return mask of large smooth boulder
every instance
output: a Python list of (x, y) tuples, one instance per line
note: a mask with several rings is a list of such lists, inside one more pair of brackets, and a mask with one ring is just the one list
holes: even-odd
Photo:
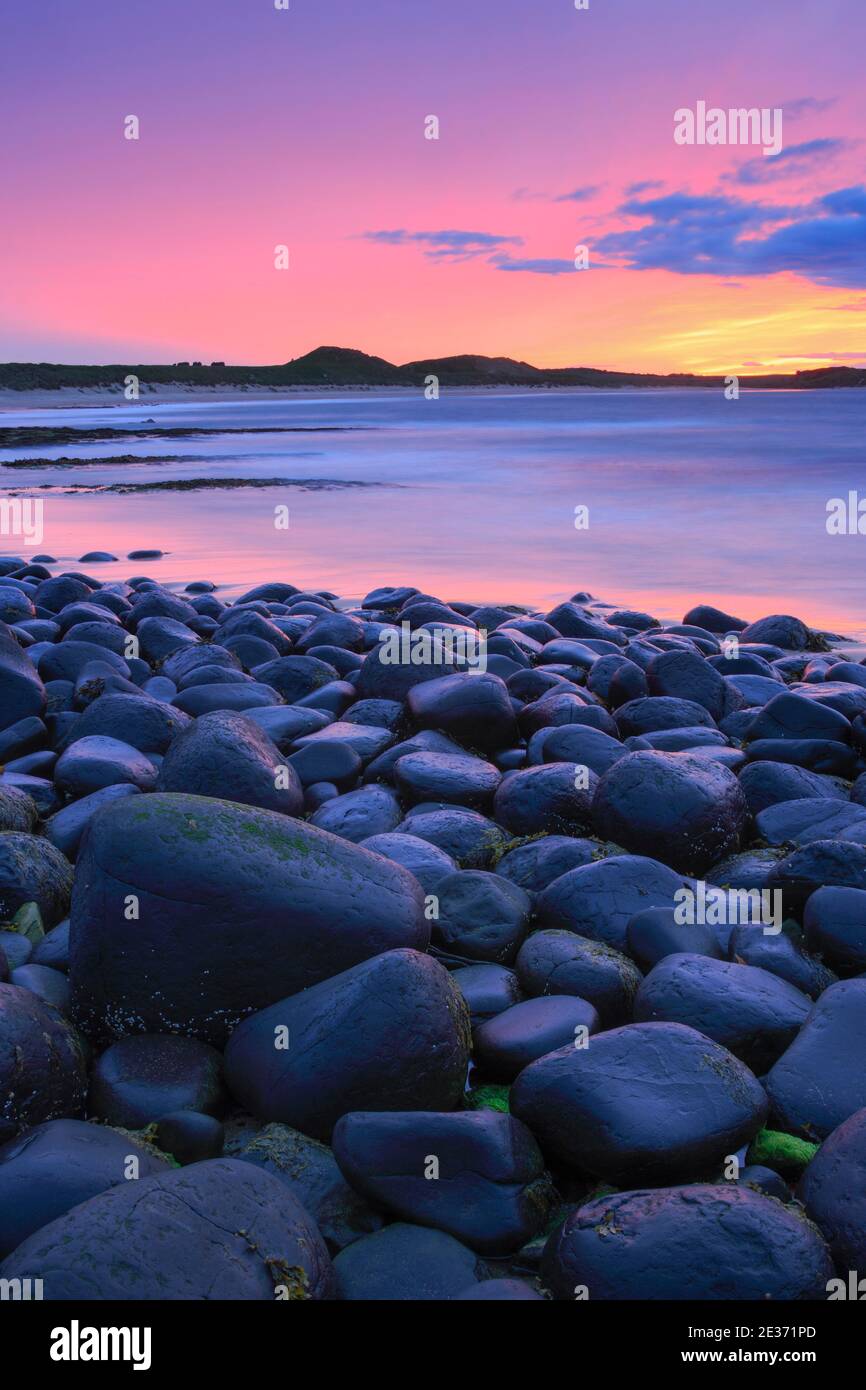
[(450, 1301), (458, 1298), (486, 1276), (484, 1264), (478, 1255), (446, 1232), (401, 1222), (394, 1222), (377, 1232), (355, 1242), (337, 1256), (334, 1262), (338, 1299), (348, 1301)]
[(46, 1003), (30, 990), (12, 984), (0, 983), (0, 1143), (10, 1140), (21, 1131), (51, 1119), (78, 1116), (83, 1109), (87, 1080), (84, 1054), (78, 1034), (55, 1007)]
[(153, 791), (157, 781), (157, 769), (149, 758), (131, 745), (116, 738), (92, 734), (73, 743), (60, 756), (54, 769), (54, 780), (59, 791), (73, 799), (88, 796), (109, 786), (124, 785), (136, 786), (140, 791)]
[(564, 762), (547, 762), (542, 765), (516, 771), (503, 780), (495, 794), (493, 815), (496, 821), (517, 836), (543, 834), (561, 834), (589, 829), (591, 821), (591, 807), (598, 780), (596, 774), (586, 767)]
[(517, 1249), (542, 1231), (555, 1197), (541, 1152), (528, 1129), (512, 1116), (487, 1110), (448, 1113), (414, 1112), (354, 1112), (344, 1115), (333, 1130), (333, 1153), (348, 1182), (371, 1201), (398, 1219), (443, 1230), (482, 1254), (501, 1255)]
[(412, 950), (388, 951), (245, 1019), (232, 1034), (225, 1052), (226, 1080), (238, 1103), (262, 1120), (282, 1122), (316, 1138), (328, 1139), (338, 1119), (351, 1110), (452, 1110), (461, 1102), (470, 1047), (468, 1009), (447, 971), (431, 957)]
[(242, 714), (229, 711), (219, 711), (202, 716), (177, 735), (167, 752), (159, 772), (158, 789), (163, 792), (182, 792), (199, 796), (222, 797), (229, 790), (235, 802), (296, 816), (303, 811), (303, 791), (295, 769), (285, 762), (275, 744), (259, 726)]
[(87, 1032), (116, 1038), (127, 1033), (179, 1031), (220, 1045), (238, 1019), (383, 951), (404, 945), (425, 950), (429, 937), (421, 890), (415, 879), (397, 864), (280, 814), (215, 799), (158, 793), (115, 803), (92, 818), (79, 855), (71, 913), (70, 972), (76, 1014)]
[(662, 653), (651, 659), (646, 674), (650, 695), (658, 697), (671, 697), (683, 699), (702, 705), (714, 720), (719, 720), (726, 712), (726, 690), (723, 677), (701, 656), (686, 650), (672, 651)]
[(692, 1028), (676, 1023), (636, 1023), (595, 1035), (585, 1048), (565, 1047), (533, 1062), (518, 1077), (511, 1090), (511, 1111), (532, 1130), (544, 1152), (620, 1187), (698, 1179), (755, 1136), (766, 1118), (767, 1100), (762, 1088), (747, 1067), (725, 1049)]
[(565, 929), (625, 952), (627, 948), (627, 929), (630, 919), (645, 908), (657, 906), (674, 906), (676, 893), (689, 885), (667, 865), (646, 857), (635, 855), (615, 855), (565, 872), (538, 895), (537, 916), (540, 927)]
[(737, 848), (747, 815), (745, 798), (737, 778), (723, 766), (688, 753), (668, 753), (650, 750), (632, 753), (614, 764), (600, 779), (592, 802), (592, 814), (597, 833), (634, 853), (655, 858), (685, 873), (699, 873)]
[(54, 1119), (37, 1125), (0, 1147), (0, 1259), (11, 1253), (29, 1236), (74, 1207), (114, 1185), (131, 1182), (169, 1168), (169, 1164), (144, 1145), (109, 1128), (75, 1119)]
[(175, 736), (190, 724), (190, 717), (168, 703), (145, 696), (118, 692), (101, 695), (88, 705), (74, 725), (67, 742), (71, 744), (85, 737), (96, 735), (119, 739), (148, 755), (155, 753), (164, 754)]
[(810, 949), (822, 955), (833, 967), (846, 972), (859, 973), (866, 971), (866, 888), (827, 886), (816, 889), (806, 901), (803, 917), (803, 924)]
[(822, 1231), (841, 1270), (855, 1270), (861, 1273), (866, 1269), (866, 1108), (857, 1111), (830, 1133), (806, 1168), (796, 1192), (808, 1215)]
[(0, 623), (0, 729), (6, 729), (27, 717), (43, 715), (46, 705), (46, 693), (40, 674), (5, 623)]
[(635, 997), (641, 981), (640, 972), (627, 956), (614, 948), (578, 935), (568, 930), (542, 930), (534, 933), (525, 941), (517, 956), (515, 969), (521, 988), (531, 996), (562, 995), (577, 996), (595, 1007), (605, 1027), (612, 1027), (631, 1021)]
[(489, 752), (512, 746), (516, 739), (516, 722), (508, 691), (503, 681), (495, 675), (466, 673), (447, 676), (413, 686), (408, 695), (407, 702), (410, 714), (419, 727), (443, 732), (468, 748)]
[(862, 1063), (866, 1042), (866, 978), (840, 981), (825, 990), (815, 1004), (802, 1030), (766, 1076), (765, 1084), (771, 1103), (775, 1127), (814, 1141), (825, 1138), (856, 1111), (866, 1107), (866, 1075)]
[(829, 1252), (818, 1230), (793, 1207), (754, 1192), (748, 1186), (699, 1184), (689, 1186), (616, 1193), (593, 1200), (574, 1212), (549, 1239), (543, 1256), (542, 1277), (557, 1299), (574, 1300), (576, 1288), (585, 1288), (590, 1300), (716, 1301), (721, 1300), (775, 1301), (824, 1299), (833, 1268)]
[(664, 958), (650, 971), (637, 992), (634, 1017), (636, 1022), (664, 1021), (687, 1024), (728, 1049), (759, 1075), (774, 1063), (795, 1038), (813, 1006), (810, 998), (792, 985), (762, 969), (681, 951)]
[(72, 869), (62, 853), (44, 838), (24, 832), (11, 831), (0, 833), (0, 921), (9, 921), (23, 905), (36, 902), (45, 928), (53, 927), (67, 914), (73, 880)]
[(522, 888), (496, 874), (481, 870), (465, 870), (452, 873), (440, 879), (435, 886), (436, 914), (433, 920), (433, 935), (436, 945), (444, 952), (459, 959), (508, 963), (512, 961), (528, 929), (532, 906), (531, 898)]
[(175, 1111), (188, 1110), (219, 1117), (225, 1111), (227, 1098), (222, 1077), (222, 1057), (216, 1049), (196, 1039), (173, 1035), (137, 1035), (120, 1039), (104, 1050), (91, 1069), (88, 1112), (104, 1122), (129, 1129), (141, 1129)]
[(791, 651), (802, 651), (810, 646), (810, 631), (802, 621), (790, 615), (772, 615), (755, 621), (747, 625), (740, 633), (740, 643), (765, 644), (775, 646)]
[(248, 1163), (218, 1158), (112, 1187), (80, 1204), (30, 1237), (0, 1265), (0, 1278), (41, 1278), (46, 1301), (193, 1301), (216, 1300), (259, 1301), (321, 1299), (333, 1296), (333, 1268), (323, 1239), (309, 1214), (278, 1179)]

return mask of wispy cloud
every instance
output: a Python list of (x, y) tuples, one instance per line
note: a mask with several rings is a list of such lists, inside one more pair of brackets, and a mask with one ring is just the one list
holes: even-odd
[(816, 284), (857, 288), (866, 287), (866, 187), (858, 186), (830, 193), (804, 207), (760, 204), (721, 195), (695, 196), (681, 192), (643, 202), (630, 200), (619, 211), (625, 215), (643, 219), (643, 226), (604, 235), (596, 245), (600, 253), (618, 257), (624, 266), (638, 270), (663, 269), (676, 274), (748, 277), (792, 272)]
[(362, 234), (362, 238), (376, 243), (394, 246), (417, 244), (424, 246), (424, 255), (433, 260), (466, 261), (489, 255), (498, 249), (510, 245), (523, 245), (523, 237), (453, 229), (411, 232), (405, 229), (369, 231)]
[(589, 201), (605, 188), (604, 184), (581, 185), (570, 191), (557, 194), (534, 190), (527, 187), (518, 188), (511, 195), (514, 201), (541, 201), (553, 203), (578, 202)]
[(583, 202), (589, 200), (602, 190), (603, 185), (586, 185), (555, 197), (554, 201), (558, 203), (569, 202)]
[(749, 159), (736, 170), (723, 176), (725, 181), (748, 185), (763, 184), (797, 178), (813, 173), (816, 167), (828, 165), (840, 154), (851, 147), (851, 142), (845, 139), (821, 138), (786, 147), (772, 159), (760, 157)]
[(662, 188), (664, 185), (663, 181), (655, 180), (644, 180), (626, 186), (625, 193), (627, 197), (635, 197), (645, 192), (653, 191)]
[(506, 254), (490, 257), (491, 264), (495, 265), (497, 269), (508, 272), (518, 272), (552, 276), (575, 273), (575, 265), (573, 260), (553, 258), (515, 258)]
[(838, 98), (834, 97), (826, 98), (817, 98), (809, 96), (792, 101), (783, 103), (784, 119), (788, 121), (796, 121), (811, 115), (820, 114), (836, 105)]

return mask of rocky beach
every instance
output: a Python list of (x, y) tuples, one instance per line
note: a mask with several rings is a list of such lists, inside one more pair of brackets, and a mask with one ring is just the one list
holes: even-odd
[(51, 556), (0, 558), (0, 1279), (36, 1283), (44, 1300), (824, 1300), (841, 1297), (866, 1253), (866, 662), (839, 636), (782, 613), (746, 620), (699, 602), (674, 623), (579, 592), (550, 608), (460, 600), (411, 586), (375, 588), (358, 602), (277, 577), (228, 596), (218, 575), (183, 584), (159, 582), (159, 552), (127, 557), (128, 579), (114, 579), (112, 553), (95, 550), (61, 573)]

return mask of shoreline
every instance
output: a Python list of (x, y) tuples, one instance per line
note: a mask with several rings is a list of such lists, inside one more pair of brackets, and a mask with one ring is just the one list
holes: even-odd
[[(81, 407), (134, 409), (155, 406), (205, 403), (228, 404), (274, 402), (289, 398), (324, 400), (339, 395), (406, 398), (424, 396), (424, 386), (333, 385), (256, 387), (208, 386), (177, 386), (149, 388), (145, 384), (137, 401), (125, 400), (122, 388), (92, 387), (60, 387), (48, 390), (24, 390), (0, 389), (0, 415), (29, 410), (47, 410)], [(687, 386), (680, 384), (668, 386), (587, 386), (544, 384), (495, 384), (491, 385), (441, 386), (441, 396), (570, 394), (596, 396), (602, 395), (663, 394), (716, 395), (721, 388), (714, 385)], [(740, 394), (827, 393), (846, 393), (864, 388), (850, 386), (826, 387), (756, 387), (740, 384)]]

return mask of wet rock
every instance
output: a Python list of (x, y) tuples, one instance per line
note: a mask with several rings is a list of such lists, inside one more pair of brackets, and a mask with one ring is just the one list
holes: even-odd
[(220, 797), (229, 789), (235, 802), (297, 816), (303, 810), (303, 790), (294, 767), (284, 761), (277, 747), (261, 728), (242, 714), (223, 711), (204, 715), (174, 738), (159, 771), (158, 788), (161, 792), (181, 792), (199, 796)]
[(532, 904), (527, 892), (501, 876), (486, 871), (468, 870), (453, 873), (439, 880), (436, 886), (437, 914), (433, 918), (433, 938), (436, 945), (444, 954), (462, 960), (479, 960), (507, 964), (513, 960), (528, 929)]
[(8, 1255), (33, 1234), (68, 1211), (110, 1187), (124, 1184), (133, 1172), (142, 1179), (167, 1169), (169, 1165), (145, 1146), (114, 1130), (75, 1119), (56, 1119), (40, 1123), (0, 1147), (0, 1259)]
[(635, 1002), (634, 1021), (681, 1023), (695, 1028), (731, 1052), (759, 1075), (773, 1065), (794, 1039), (811, 1011), (812, 1000), (792, 985), (762, 969), (691, 954), (679, 953), (667, 956), (654, 967), (641, 984)]
[(590, 863), (598, 850), (597, 843), (589, 839), (578, 839), (564, 835), (547, 835), (511, 849), (498, 861), (495, 871), (530, 893), (539, 892), (555, 879), (571, 869)]
[(396, 829), (400, 832), (413, 835), (435, 845), (446, 853), (460, 866), (469, 869), (484, 869), (492, 865), (495, 858), (509, 842), (509, 835), (492, 820), (467, 808), (445, 806), (440, 803), (424, 803), (411, 811)]
[(823, 1139), (858, 1110), (866, 1106), (866, 1080), (861, 1063), (866, 1037), (866, 979), (839, 981), (826, 990), (814, 1005), (803, 1029), (764, 1079), (778, 1128), (811, 1140)]
[(287, 1189), (269, 1174), (235, 1160), (217, 1159), (158, 1174), (104, 1191), (66, 1213), (25, 1241), (0, 1267), (2, 1278), (43, 1278), (47, 1299), (76, 1301), (93, 1299), (126, 1301), (319, 1299), (333, 1296), (333, 1271), (327, 1249), (312, 1219)]
[(401, 758), (395, 763), (393, 775), (396, 787), (403, 799), (411, 805), (427, 801), (437, 801), (465, 806), (478, 810), (487, 810), (501, 781), (501, 775), (497, 768), (480, 758), (464, 755), (418, 752)]
[(78, 1116), (82, 1111), (86, 1090), (86, 1067), (81, 1043), (74, 1029), (53, 1006), (46, 1004), (31, 991), (4, 982), (0, 987), (0, 1144), (12, 1138), (20, 1132), (50, 1119)]
[(729, 946), (729, 955), (731, 960), (762, 969), (786, 981), (814, 1001), (838, 978), (820, 960), (805, 951), (799, 938), (794, 934), (790, 923), (777, 934), (768, 933), (760, 926), (741, 924), (732, 929)]
[(27, 717), (41, 717), (46, 707), (46, 696), (42, 678), (33, 664), (4, 623), (0, 628), (0, 729), (8, 729)]
[(44, 926), (50, 929), (67, 914), (72, 886), (72, 871), (66, 859), (54, 846), (40, 837), (21, 832), (0, 833), (0, 921), (10, 921), (26, 903), (36, 903)]
[(128, 1129), (144, 1128), (169, 1112), (186, 1109), (218, 1116), (225, 1110), (227, 1098), (223, 1082), (221, 1056), (215, 1048), (191, 1038), (155, 1034), (123, 1038), (110, 1046), (95, 1062), (91, 1072), (89, 1102), (89, 1112), (106, 1123)]
[(30, 832), (34, 829), (39, 817), (38, 809), (32, 798), (19, 788), (11, 785), (0, 785), (0, 833), (8, 831)]
[(103, 694), (92, 701), (82, 713), (67, 741), (70, 745), (83, 738), (97, 735), (120, 740), (149, 756), (154, 753), (165, 754), (174, 738), (192, 723), (189, 716), (163, 701), (125, 693)]
[(598, 784), (597, 775), (587, 768), (564, 762), (547, 763), (515, 772), (502, 781), (495, 795), (493, 813), (495, 820), (515, 835), (556, 834), (588, 829), (591, 821), (592, 799)]
[(591, 812), (598, 833), (633, 852), (658, 859), (683, 872), (699, 873), (736, 848), (746, 820), (746, 801), (737, 778), (726, 768), (685, 753), (646, 752), (634, 752), (615, 764), (598, 782)]
[(447, 676), (413, 686), (408, 695), (407, 702), (411, 716), (420, 727), (438, 730), (455, 739), (465, 747), (487, 752), (510, 746), (515, 742), (517, 732), (513, 708), (504, 682), (497, 676), (469, 673)]
[(627, 926), (627, 949), (643, 971), (649, 972), (662, 960), (672, 955), (684, 952), (721, 960), (723, 954), (716, 935), (711, 927), (699, 922), (683, 923), (678, 920), (675, 908), (647, 908), (630, 919)]
[(331, 1250), (338, 1251), (362, 1237), (380, 1229), (384, 1223), (381, 1214), (347, 1184), (330, 1148), (320, 1142), (282, 1124), (269, 1124), (247, 1139), (235, 1154), (238, 1159), (264, 1169), (284, 1184), (311, 1215)]
[(866, 888), (825, 886), (812, 893), (806, 901), (803, 916), (803, 923), (809, 947), (826, 959), (833, 968), (849, 973), (866, 972)]
[(452, 972), (451, 977), (460, 990), (469, 1009), (471, 1027), (475, 1030), (480, 1024), (510, 1008), (524, 998), (516, 973), (506, 967), (493, 963), (480, 963), (459, 968)]
[(826, 885), (866, 890), (866, 846), (842, 840), (816, 840), (796, 850), (775, 865), (767, 876), (767, 886), (771, 891), (781, 889), (785, 915), (801, 919), (805, 905), (811, 894)]
[(161, 1117), (155, 1128), (155, 1141), (160, 1149), (170, 1155), (182, 1166), (221, 1157), (224, 1145), (224, 1128), (221, 1122), (212, 1115), (189, 1109), (182, 1109)]
[(866, 1265), (866, 1108), (854, 1113), (828, 1135), (803, 1174), (796, 1193), (810, 1219), (819, 1227), (829, 1244), (840, 1271), (862, 1271)]
[(420, 883), (426, 894), (433, 893), (442, 878), (455, 872), (457, 867), (453, 859), (434, 845), (414, 835), (398, 832), (392, 832), (372, 836), (359, 842), (361, 847), (390, 859), (406, 868)]
[(373, 784), (346, 793), (328, 801), (313, 815), (311, 823), (318, 828), (346, 840), (356, 843), (373, 836), (390, 833), (396, 829), (401, 822), (402, 810), (395, 794), (385, 786)]
[[(430, 957), (408, 949), (386, 952), (245, 1019), (232, 1034), (225, 1053), (226, 1078), (238, 1103), (261, 1119), (289, 1124), (316, 1138), (327, 1139), (340, 1116), (355, 1108), (453, 1110), (461, 1098), (469, 1052), (468, 1011), (459, 991), (443, 967)], [(275, 1045), (282, 1036), (288, 1040), (286, 1048)]]
[(482, 1262), (474, 1252), (445, 1232), (395, 1221), (379, 1232), (353, 1243), (336, 1257), (334, 1264), (337, 1281), (337, 1297), (342, 1300), (383, 1301), (446, 1301), (458, 1298), (486, 1273)]
[(545, 930), (533, 933), (521, 947), (515, 963), (515, 970), (521, 986), (530, 996), (555, 995), (577, 996), (594, 1005), (605, 1027), (613, 1027), (631, 1021), (635, 997), (642, 977), (631, 960), (619, 951), (566, 930)]
[(676, 1023), (636, 1023), (596, 1035), (585, 1050), (567, 1047), (539, 1059), (520, 1073), (511, 1090), (511, 1111), (532, 1130), (544, 1152), (619, 1186), (659, 1184), (680, 1180), (694, 1180), (719, 1163), (726, 1154), (734, 1153), (760, 1130), (768, 1110), (765, 1093), (750, 1071), (731, 1053), (692, 1028)]
[[(105, 1037), (128, 1033), (180, 1031), (219, 1044), (239, 1018), (385, 950), (404, 945), (426, 949), (429, 931), (419, 884), (398, 865), (285, 816), (213, 799), (158, 793), (117, 803), (93, 817), (79, 857), (72, 905), (70, 971), (76, 1010), (86, 1030)], [(139, 917), (127, 918), (131, 894)]]
[(601, 1025), (598, 1013), (592, 1005), (578, 996), (547, 995), (530, 999), (516, 1004), (478, 1027), (474, 1036), (474, 1060), (487, 1078), (497, 1082), (510, 1083), (524, 1068), (537, 1059), (566, 1046), (585, 1047), (590, 1035), (599, 1031)]
[(119, 799), (140, 794), (140, 787), (127, 783), (117, 783), (102, 788), (71, 803), (50, 817), (45, 824), (44, 831), (46, 839), (59, 850), (70, 862), (74, 862), (77, 857), (82, 837), (93, 815), (105, 806)]
[(787, 615), (772, 615), (758, 620), (746, 626), (741, 632), (740, 640), (745, 643), (763, 643), (780, 647), (787, 651), (802, 651), (810, 646), (811, 635), (809, 630), (801, 620)]
[(547, 1243), (542, 1267), (544, 1281), (558, 1299), (573, 1300), (575, 1287), (587, 1288), (590, 1300), (745, 1300), (749, 1301), (823, 1299), (833, 1271), (828, 1249), (816, 1228), (795, 1210), (741, 1185), (696, 1185), (617, 1193), (590, 1202), (571, 1215)]
[(540, 1231), (553, 1207), (554, 1193), (540, 1150), (527, 1128), (509, 1115), (486, 1110), (439, 1114), (426, 1112), (380, 1113), (352, 1112), (341, 1117), (333, 1133), (334, 1155), (348, 1182), (371, 1202), (401, 1220), (443, 1231), (480, 1253), (499, 1256), (518, 1249)]
[(544, 927), (565, 929), (623, 951), (627, 950), (627, 929), (629, 920), (643, 909), (654, 906), (674, 907), (675, 894), (688, 884), (669, 867), (646, 857), (634, 855), (616, 855), (564, 873), (539, 895), (536, 906), (538, 922)]
[(779, 803), (798, 799), (830, 798), (838, 801), (847, 799), (845, 791), (834, 779), (791, 764), (768, 761), (747, 764), (740, 774), (739, 781), (745, 795), (749, 813), (754, 816)]
[(667, 651), (651, 659), (646, 675), (650, 696), (678, 698), (696, 703), (704, 707), (713, 720), (718, 720), (727, 712), (724, 679), (703, 657), (688, 651)]
[(131, 745), (115, 738), (98, 735), (92, 735), (79, 739), (70, 745), (60, 757), (54, 770), (55, 785), (65, 795), (74, 799), (88, 796), (107, 787), (122, 784), (134, 785), (141, 791), (153, 791), (157, 782), (157, 769), (149, 758)]
[(623, 738), (666, 729), (703, 726), (714, 727), (714, 721), (703, 705), (691, 700), (666, 696), (650, 696), (630, 701), (616, 710), (616, 723)]

